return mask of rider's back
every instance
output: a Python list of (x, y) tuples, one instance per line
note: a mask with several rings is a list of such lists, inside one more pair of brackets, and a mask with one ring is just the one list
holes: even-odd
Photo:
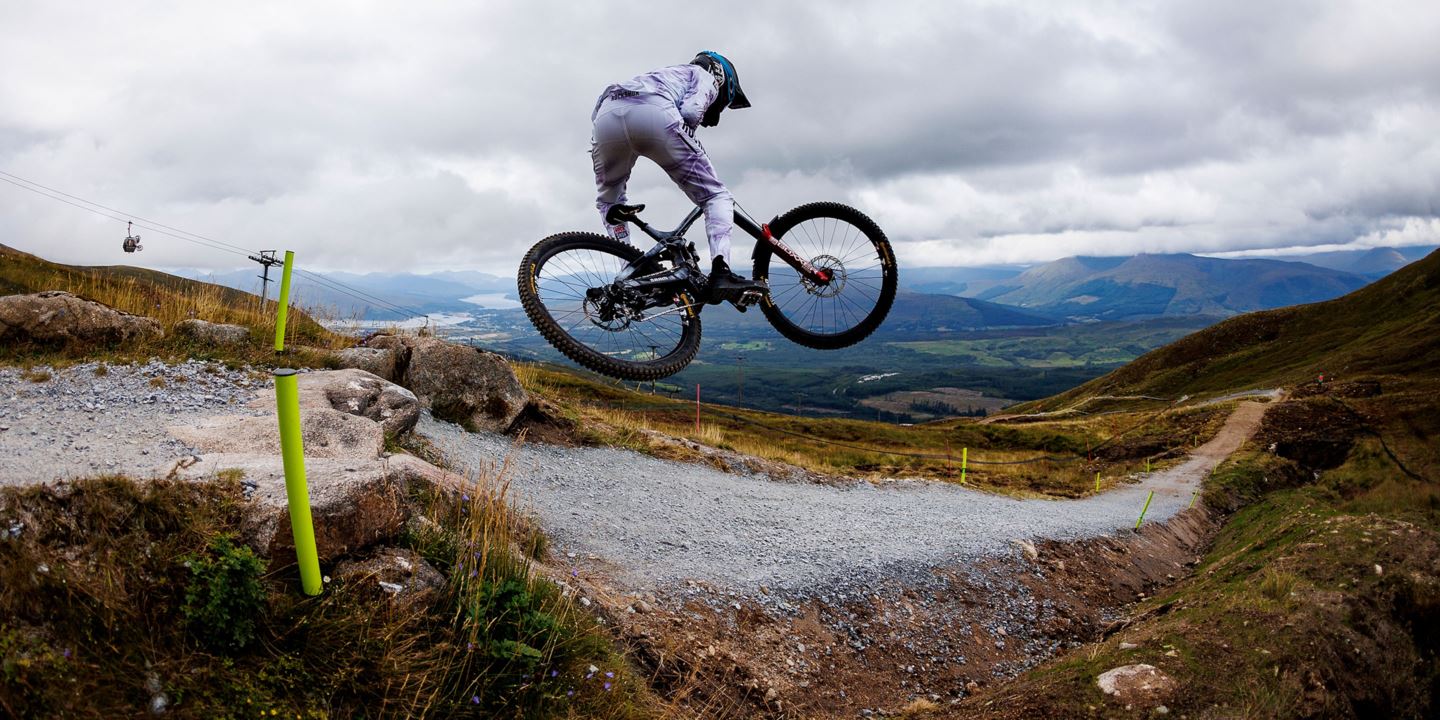
[[(713, 87), (711, 72), (692, 64), (663, 67), (606, 87), (597, 100), (592, 121), (603, 103), (612, 96), (629, 101), (664, 105), (677, 111), (688, 126), (694, 127), (698, 123), (706, 105), (715, 98), (713, 94), (702, 92), (709, 87)], [(686, 107), (688, 100), (693, 107)]]

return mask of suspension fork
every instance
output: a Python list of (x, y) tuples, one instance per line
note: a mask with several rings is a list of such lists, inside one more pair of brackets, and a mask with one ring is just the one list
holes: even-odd
[(756, 239), (757, 243), (762, 243), (767, 246), (787, 264), (808, 280), (818, 285), (827, 285), (833, 278), (833, 273), (829, 270), (816, 268), (807, 260), (801, 257), (782, 241), (774, 236), (770, 228), (770, 223), (758, 224), (747, 215), (737, 210), (734, 224)]

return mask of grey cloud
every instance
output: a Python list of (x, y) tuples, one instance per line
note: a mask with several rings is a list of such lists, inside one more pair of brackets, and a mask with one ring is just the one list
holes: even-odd
[[(0, 47), (0, 63), (22, 71), (0, 77), (0, 169), (243, 246), (288, 242), (322, 266), (350, 269), (482, 266), (500, 273), (543, 234), (595, 224), (588, 150), (590, 108), (603, 85), (712, 47), (734, 57), (755, 108), (730, 114), (702, 139), (741, 202), (763, 216), (810, 199), (862, 203), (904, 248), (941, 245), (970, 260), (1041, 260), (1080, 251), (1199, 250), (1347, 242), (1410, 217), (1435, 217), (1440, 174), (1440, 52), (1440, 11), (1430, 3), (995, 3), (847, 2), (687, 6), (683, 12), (639, 12), (623, 4), (520, 2), (368, 9), (340, 3), (259, 9), (73, 3), (0, 8), (15, 40)], [(44, 242), (66, 261), (117, 260), (109, 223), (0, 184), (0, 220), (33, 247)], [(640, 168), (631, 194), (652, 204), (660, 225), (684, 212), (684, 200), (654, 168)], [(162, 265), (216, 266), (234, 260), (179, 242), (157, 243), (139, 260)], [(903, 262), (934, 262), (935, 255), (901, 251)]]

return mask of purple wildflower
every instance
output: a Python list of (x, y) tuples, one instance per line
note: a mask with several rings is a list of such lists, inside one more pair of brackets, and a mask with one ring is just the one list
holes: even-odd
[(606, 682), (605, 684), (604, 682), (604, 688), (607, 692), (610, 691), (612, 686), (610, 682)]
[(472, 704), (478, 704), (481, 702), (477, 694), (476, 696), (472, 696), (471, 701)]
[(567, 697), (573, 696), (574, 695), (574, 691), (575, 690), (571, 689), (567, 691)]
[(558, 676), (558, 670), (552, 670), (549, 676), (553, 678)]
[(462, 494), (462, 500), (463, 500), (467, 502), (471, 499), (470, 498), (467, 494)]
[(63, 651), (63, 657), (67, 659), (71, 657), (71, 649), (67, 648), (66, 647)]
[(604, 675), (608, 678), (614, 679), (614, 673), (612, 672), (607, 671)]

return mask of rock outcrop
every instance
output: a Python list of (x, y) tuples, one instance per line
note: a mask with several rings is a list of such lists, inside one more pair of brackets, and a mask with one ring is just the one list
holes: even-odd
[(338, 362), (341, 368), (362, 370), (370, 373), (389, 382), (395, 382), (401, 378), (397, 375), (398, 365), (395, 351), (389, 348), (371, 347), (355, 347), (342, 350), (337, 353)]
[(440, 418), (494, 432), (504, 432), (510, 429), (529, 403), (528, 395), (505, 360), (498, 355), (469, 346), (448, 342), (431, 337), (380, 335), (367, 340), (365, 347), (391, 351), (395, 360), (397, 381), (412, 391)]
[(239, 344), (248, 340), (250, 331), (245, 327), (233, 324), (213, 323), (197, 319), (187, 319), (176, 324), (174, 330), (177, 335), (188, 337), (203, 343), (215, 345)]
[(398, 437), (412, 430), (419, 419), (421, 404), (416, 395), (406, 388), (361, 369), (347, 369), (334, 371), (306, 373), (299, 376), (297, 383), (301, 399), (302, 415), (306, 409), (321, 410), (330, 409), (370, 419), (380, 424), (384, 431), (392, 436)]
[(75, 342), (111, 343), (163, 337), (163, 330), (157, 320), (116, 310), (98, 302), (81, 298), (65, 291), (48, 291), (40, 293), (0, 297), (0, 340), (11, 342), (30, 341), (49, 344), (65, 344)]
[[(412, 392), (363, 371), (351, 369), (305, 373), (298, 377), (306, 476), (318, 553), (322, 562), (398, 537), (408, 516), (406, 489), (414, 485), (459, 487), (462, 480), (411, 456), (388, 456), (384, 451), (384, 432), (407, 433), (418, 419), (421, 404)], [(265, 411), (257, 415), (227, 415), (168, 429), (171, 433), (196, 449), (200, 455), (165, 471), (176, 477), (197, 478), (234, 474), (247, 490), (246, 539), (258, 552), (273, 558), (293, 551), (286, 490), (272, 391), (260, 393), (247, 409)]]

